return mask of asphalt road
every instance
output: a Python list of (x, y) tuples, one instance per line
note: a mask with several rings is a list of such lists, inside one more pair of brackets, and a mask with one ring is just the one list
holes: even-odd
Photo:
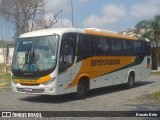
[[(89, 92), (86, 98), (81, 100), (75, 99), (74, 94), (70, 94), (58, 96), (45, 96), (35, 95), (23, 94), (15, 93), (8, 89), (4, 89), (0, 88), (0, 111), (148, 111), (146, 110), (153, 111), (160, 111), (160, 102), (157, 102), (149, 100), (141, 100), (141, 97), (147, 94), (149, 94), (160, 90), (160, 77), (156, 76), (151, 76), (150, 78), (144, 79), (146, 80), (136, 82), (133, 88), (130, 89), (126, 89), (123, 85), (119, 85), (108, 87), (98, 89), (89, 91)], [(96, 119), (94, 116), (93, 120)], [(106, 118), (102, 118), (100, 119), (104, 119)], [(90, 118), (85, 118), (88, 119)]]

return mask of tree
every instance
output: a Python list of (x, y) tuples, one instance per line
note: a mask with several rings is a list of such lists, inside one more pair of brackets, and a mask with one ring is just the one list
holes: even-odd
[[(149, 20), (143, 20), (137, 23), (137, 25), (135, 27), (138, 33), (140, 33), (142, 36), (143, 37), (147, 38), (151, 40), (151, 43), (153, 47), (152, 50), (153, 50), (152, 52), (153, 58), (152, 56), (153, 60), (152, 63), (154, 64), (151, 66), (155, 67), (156, 70), (158, 66), (159, 68), (160, 63), (159, 65), (160, 51), (160, 15), (156, 15), (153, 19)], [(142, 33), (139, 31), (143, 31)]]
[(56, 13), (53, 17), (43, 18), (39, 20), (35, 21), (35, 24), (38, 26), (34, 29), (39, 29), (48, 28), (52, 28), (54, 24), (56, 24), (58, 22), (57, 17), (63, 10), (62, 9)]
[(155, 47), (159, 47), (160, 39), (160, 15), (156, 15), (153, 20), (152, 19), (150, 23), (151, 29), (151, 33), (153, 38), (152, 38), (155, 44)]
[(145, 29), (147, 32), (147, 28), (148, 29), (150, 25), (149, 26), (149, 21), (147, 20), (141, 20), (143, 21), (139, 21), (136, 25), (135, 27), (137, 31), (138, 30), (139, 31), (141, 29)]
[(14, 38), (16, 39), (20, 34), (30, 31), (34, 30), (34, 29), (36, 26), (35, 22), (43, 18), (44, 14), (44, 7), (46, 3), (45, 0), (1, 0), (0, 3), (0, 14), (3, 18), (9, 22), (14, 26), (15, 32)]
[(155, 53), (155, 59), (156, 57), (155, 61), (157, 65), (155, 66), (160, 67), (160, 59), (159, 61), (160, 57), (160, 15), (156, 15), (153, 19), (153, 21), (152, 19), (150, 23), (151, 29), (151, 36), (150, 34), (152, 41), (152, 43), (154, 44), (154, 48), (153, 51), (154, 49), (153, 53)]

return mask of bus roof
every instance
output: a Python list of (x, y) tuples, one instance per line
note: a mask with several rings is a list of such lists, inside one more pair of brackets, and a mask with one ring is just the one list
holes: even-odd
[(44, 36), (57, 34), (62, 35), (64, 33), (71, 32), (75, 32), (82, 33), (90, 35), (96, 35), (100, 36), (113, 37), (125, 39), (135, 40), (139, 40), (135, 37), (134, 37), (123, 35), (117, 33), (112, 31), (104, 30), (96, 28), (87, 28), (83, 29), (79, 28), (49, 28), (51, 29), (46, 29), (34, 31), (23, 34), (18, 38), (22, 38), (33, 37)]
[(99, 29), (87, 29), (85, 30), (86, 34), (93, 35), (103, 36), (110, 37), (114, 37), (124, 39), (134, 40), (138, 40), (138, 38), (136, 37), (126, 36), (128, 35), (122, 35), (112, 31), (108, 31)]
[(60, 35), (67, 32), (77, 32), (77, 28), (52, 28), (48, 29), (44, 29), (30, 32), (23, 34), (18, 38), (34, 37), (43, 36), (44, 36), (56, 34), (60, 34)]

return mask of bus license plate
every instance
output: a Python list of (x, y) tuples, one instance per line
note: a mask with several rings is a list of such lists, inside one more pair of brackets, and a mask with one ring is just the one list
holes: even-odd
[(25, 91), (28, 92), (32, 92), (32, 88), (25, 88)]

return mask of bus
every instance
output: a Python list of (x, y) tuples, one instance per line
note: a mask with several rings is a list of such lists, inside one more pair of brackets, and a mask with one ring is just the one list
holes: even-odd
[(82, 29), (78, 28), (54, 28), (50, 29), (47, 29), (35, 31), (23, 34), (17, 39), (17, 41), (14, 53), (11, 71), (12, 71), (12, 88), (14, 92), (34, 94), (41, 95), (58, 95), (70, 93), (75, 93), (78, 98), (84, 98), (88, 90), (109, 86), (113, 85), (124, 84), (129, 88), (133, 87), (134, 82), (140, 80), (144, 79), (150, 76), (151, 69), (150, 44), (150, 40), (143, 38), (138, 38), (119, 34), (115, 32), (103, 30), (95, 28), (86, 28)]

